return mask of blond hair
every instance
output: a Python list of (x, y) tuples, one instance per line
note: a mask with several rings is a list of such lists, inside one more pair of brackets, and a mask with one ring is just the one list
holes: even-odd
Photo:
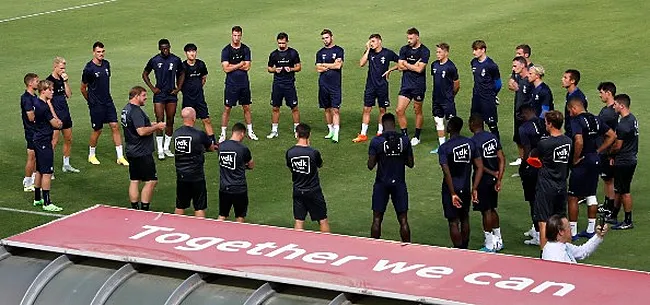
[(59, 64), (63, 63), (65, 66), (66, 62), (65, 58), (58, 56), (54, 58), (53, 63), (53, 68), (56, 68)]

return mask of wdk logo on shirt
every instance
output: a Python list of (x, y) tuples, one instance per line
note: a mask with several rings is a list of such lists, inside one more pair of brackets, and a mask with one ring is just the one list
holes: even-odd
[(309, 156), (297, 156), (299, 157), (295, 157), (291, 158), (292, 171), (298, 173), (306, 174), (310, 174), (310, 164), (311, 164)]
[(237, 154), (236, 152), (220, 152), (219, 157), (219, 162), (220, 166), (231, 170), (235, 170), (236, 168), (236, 162), (235, 162)]
[(496, 158), (497, 156), (497, 140), (495, 139), (491, 139), (483, 144), (482, 149), (483, 147), (483, 157), (486, 158)]
[(175, 152), (178, 153), (189, 154), (191, 153), (191, 149), (192, 137), (190, 136), (179, 136), (175, 138)]
[(553, 160), (554, 162), (559, 163), (568, 163), (569, 159), (570, 151), (570, 144), (564, 144), (554, 149)]
[(469, 144), (466, 143), (461, 145), (454, 147), (452, 151), (454, 159), (454, 162), (459, 163), (470, 163), (471, 156)]

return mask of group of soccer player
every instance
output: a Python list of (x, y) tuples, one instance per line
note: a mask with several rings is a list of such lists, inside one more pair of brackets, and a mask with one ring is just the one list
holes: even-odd
[[(171, 53), (171, 43), (165, 38), (158, 42), (159, 52), (147, 62), (141, 77), (152, 93), (156, 123), (152, 123), (142, 108), (148, 97), (145, 87), (135, 86), (129, 91), (129, 101), (120, 114), (126, 145), (126, 159), (123, 154), (115, 106), (110, 93), (110, 63), (104, 59), (105, 49), (100, 41), (93, 45), (93, 58), (83, 70), (80, 90), (88, 103), (93, 131), (90, 136), (88, 163), (101, 164), (95, 155), (97, 140), (106, 122), (112, 128), (118, 163), (129, 167), (130, 180), (129, 195), (132, 208), (148, 210), (157, 178), (154, 159), (154, 133), (158, 160), (174, 156), (177, 173), (176, 213), (181, 214), (193, 203), (196, 216), (204, 216), (207, 203), (203, 153), (219, 149), (220, 170), (219, 219), (226, 219), (233, 207), (236, 221), (244, 221), (248, 210), (248, 191), (245, 171), (254, 168), (252, 153), (242, 142), (246, 137), (256, 140), (251, 117), (252, 100), (248, 72), (251, 66), (251, 50), (241, 42), (243, 29), (236, 25), (231, 31), (231, 42), (221, 51), (221, 66), (226, 74), (220, 136), (217, 140), (212, 128), (204, 91), (208, 71), (206, 63), (197, 58), (197, 46), (191, 43), (184, 46), (186, 61)], [(553, 215), (568, 213), (573, 239), (594, 237), (598, 212), (617, 229), (633, 229), (630, 186), (637, 162), (638, 140), (638, 123), (630, 111), (630, 96), (617, 93), (614, 83), (604, 81), (597, 88), (604, 105), (598, 116), (587, 112), (587, 99), (578, 86), (581, 74), (572, 68), (564, 73), (561, 86), (567, 89), (564, 113), (555, 110), (552, 91), (544, 82), (545, 68), (531, 62), (529, 45), (518, 45), (507, 88), (514, 92), (514, 141), (519, 149), (519, 158), (510, 164), (519, 167), (525, 201), (529, 202), (532, 227), (525, 235), (532, 237), (524, 243), (545, 246), (545, 222)], [(495, 252), (503, 248), (497, 206), (506, 164), (498, 126), (498, 94), (502, 86), (499, 67), (487, 54), (487, 44), (479, 39), (471, 44), (473, 58), (470, 63), (474, 81), (469, 122), (472, 138), (462, 137), (463, 120), (457, 116), (455, 98), (460, 89), (459, 71), (449, 58), (450, 46), (446, 43), (436, 44), (436, 60), (431, 64), (432, 86), (432, 107), (439, 143), (430, 153), (438, 155), (444, 177), (441, 188), (444, 216), (448, 220), (450, 236), (454, 247), (467, 248), (469, 243), (469, 207), (481, 212), (485, 242), (482, 251)], [(370, 236), (379, 238), (388, 200), (392, 200), (400, 226), (402, 241), (410, 242), (410, 230), (407, 219), (408, 203), (405, 168), (414, 166), (413, 147), (419, 144), (424, 121), (422, 109), (427, 89), (426, 72), (431, 51), (420, 41), (418, 29), (411, 28), (406, 31), (407, 43), (397, 54), (384, 46), (380, 34), (371, 34), (359, 63), (361, 67), (368, 65), (361, 130), (353, 143), (367, 142), (372, 106), (379, 105), (377, 136), (369, 144), (368, 169), (378, 168), (372, 198), (373, 221)], [(50, 187), (54, 169), (53, 158), (59, 132), (64, 136), (63, 172), (80, 172), (69, 164), (72, 121), (67, 103), (71, 93), (63, 57), (54, 59), (52, 74), (42, 81), (32, 72), (25, 76), (26, 93), (20, 98), (28, 156), (23, 184), (25, 191), (35, 191), (34, 203), (47, 211), (62, 211), (50, 199)], [(271, 101), (272, 110), (270, 139), (278, 137), (280, 109), (284, 101), (291, 110), (297, 144), (286, 152), (286, 165), (292, 172), (295, 228), (302, 229), (307, 215), (319, 223), (322, 231), (328, 232), (327, 210), (318, 175), (323, 159), (318, 151), (310, 147), (311, 127), (300, 120), (294, 73), (301, 71), (300, 55), (288, 45), (288, 34), (281, 33), (277, 35), (278, 48), (269, 55), (267, 71), (273, 74)], [(319, 73), (319, 107), (324, 110), (328, 133), (324, 138), (339, 142), (342, 70), (345, 50), (335, 44), (332, 32), (326, 28), (320, 33), (324, 46), (316, 54), (316, 69)], [(387, 79), (395, 69), (403, 72), (395, 115), (385, 111), (390, 105)], [(226, 140), (231, 109), (239, 104), (243, 107), (245, 124), (233, 124), (231, 138)], [(577, 233), (578, 209), (581, 200), (588, 206), (588, 224), (585, 230)], [(414, 135), (409, 140), (406, 111), (412, 101), (416, 117)], [(174, 130), (179, 91), (183, 97), (181, 114), (183, 126)], [(604, 180), (605, 200), (599, 208), (596, 196), (599, 176)], [(202, 120), (205, 132), (194, 128), (196, 118)], [(616, 221), (621, 205), (625, 212), (624, 222)], [(149, 76), (153, 70), (156, 80), (154, 85)], [(141, 181), (146, 185), (139, 191)]]

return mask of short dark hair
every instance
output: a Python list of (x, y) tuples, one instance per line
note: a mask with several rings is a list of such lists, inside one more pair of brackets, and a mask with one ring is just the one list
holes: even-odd
[(536, 110), (534, 106), (530, 103), (525, 103), (519, 107), (519, 111), (522, 113), (529, 112), (536, 113)]
[(437, 43), (436, 47), (441, 49), (447, 52), (451, 51), (450, 50), (450, 47), (448, 43), (444, 42), (442, 42), (438, 44)]
[(170, 45), (170, 41), (167, 39), (165, 38), (163, 38), (158, 41), (158, 45), (159, 47), (165, 45)]
[(563, 219), (566, 218), (562, 215), (555, 214), (550, 217), (546, 222), (546, 232), (545, 234), (548, 241), (549, 242), (557, 242), (557, 238), (559, 233), (564, 229), (563, 224)]
[(629, 95), (625, 94), (619, 94), (614, 97), (614, 98), (616, 102), (623, 105), (627, 108), (629, 109), (631, 104), (631, 99)]
[(382, 40), (382, 38), (380, 34), (376, 33), (375, 34), (371, 34), (369, 37), (369, 39), (371, 39), (375, 38), (381, 40)]
[(236, 25), (231, 28), (231, 33), (234, 32), (242, 33), (243, 31), (242, 27), (238, 25)]
[(516, 56), (515, 58), (514, 56), (513, 62), (516, 61), (522, 64), (523, 65), (528, 69), (526, 66), (527, 66), (527, 62), (525, 58), (522, 56)]
[(597, 90), (601, 91), (610, 92), (614, 97), (616, 94), (616, 87), (614, 83), (612, 82), (606, 81), (608, 82), (602, 82), (598, 85)]
[(305, 139), (309, 139), (311, 131), (311, 129), (309, 125), (304, 123), (301, 123), (296, 126), (296, 131), (298, 138)]
[(96, 41), (93, 45), (92, 47), (93, 51), (97, 48), (104, 48), (104, 44), (102, 42), (98, 41)]
[(24, 77), (24, 83), (26, 86), (30, 83), (36, 78), (38, 78), (38, 75), (35, 73), (27, 73)]
[(472, 127), (479, 127), (483, 128), (484, 122), (483, 118), (480, 114), (476, 113), (472, 113), (469, 119), (469, 125)]
[(529, 58), (532, 54), (531, 51), (531, 47), (529, 45), (525, 44), (521, 44), (517, 46), (515, 50), (521, 49), (522, 51), (523, 49), (524, 54), (528, 54)]
[(394, 115), (393, 114), (388, 112), (383, 115), (381, 119), (382, 125), (385, 123), (391, 123), (394, 125), (396, 120)]
[(288, 42), (289, 38), (288, 34), (284, 32), (281, 32), (277, 34), (276, 40), (287, 40)]
[(447, 128), (449, 132), (458, 133), (460, 133), (462, 129), (463, 125), (463, 120), (459, 117), (455, 116), (457, 117), (453, 117), (448, 121)]
[(420, 34), (418, 29), (414, 27), (410, 28), (409, 28), (406, 33), (409, 35), (418, 35), (419, 37), (419, 33)]
[(577, 86), (580, 80), (580, 72), (577, 70), (573, 69), (569, 69), (564, 72), (565, 74), (569, 74), (570, 79), (574, 81), (575, 85)]
[(143, 92), (146, 92), (146, 90), (144, 87), (140, 86), (135, 86), (131, 88), (129, 92), (129, 99), (133, 99), (135, 97), (139, 95)]
[(322, 30), (320, 34), (320, 35), (324, 35), (327, 34), (331, 36), (333, 36), (332, 31), (329, 29), (326, 28)]
[(38, 88), (37, 88), (39, 92), (40, 93), (47, 89), (53, 89), (54, 84), (52, 81), (48, 80), (44, 79), (46, 80), (40, 80), (38, 84)]
[(185, 52), (192, 51), (197, 51), (197, 46), (193, 43), (189, 43), (184, 46), (184, 50)]
[(575, 106), (579, 106), (583, 108), (584, 108), (584, 104), (583, 100), (579, 97), (575, 96), (577, 97), (572, 97), (567, 103), (568, 106), (571, 107)]
[(563, 114), (559, 111), (555, 110), (551, 110), (551, 111), (546, 112), (544, 116), (547, 123), (551, 124), (554, 128), (559, 129), (561, 129), (563, 124), (564, 118)]
[(475, 50), (479, 49), (483, 49), (487, 50), (487, 46), (485, 42), (486, 41), (480, 40), (475, 40), (472, 44), (472, 49)]
[(246, 133), (246, 127), (243, 123), (239, 122), (233, 125), (232, 130), (233, 133), (238, 132)]

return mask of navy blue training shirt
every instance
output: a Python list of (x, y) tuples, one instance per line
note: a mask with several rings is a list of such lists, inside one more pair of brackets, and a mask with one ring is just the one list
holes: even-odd
[[(427, 65), (430, 57), (430, 50), (423, 43), (417, 48), (413, 48), (408, 45), (401, 47), (399, 54), (399, 60), (404, 60), (413, 66), (418, 61)], [(401, 86), (402, 89), (411, 88), (426, 90), (426, 68), (420, 73), (409, 70), (403, 71)]]
[(437, 104), (454, 104), (454, 82), (459, 79), (458, 71), (453, 61), (449, 60), (442, 65), (439, 60), (433, 62), (431, 69), (431, 73), (433, 77), (433, 102)]
[(190, 65), (187, 60), (183, 61), (183, 69), (185, 72), (185, 77), (181, 91), (182, 91), (184, 101), (199, 102), (205, 101), (203, 85), (202, 78), (208, 74), (206, 63), (199, 59), (196, 59), (194, 65)]
[(388, 85), (388, 81), (383, 75), (390, 67), (390, 62), (397, 62), (399, 59), (398, 55), (393, 51), (386, 48), (382, 48), (382, 50), (378, 52), (372, 49), (368, 52), (368, 70), (366, 82), (366, 88), (382, 88)]
[(413, 151), (408, 137), (395, 131), (389, 131), (373, 138), (369, 146), (369, 150), (368, 155), (376, 157), (377, 165), (377, 170), (375, 183), (390, 184), (405, 183), (405, 168), (407, 160), (413, 157)]
[[(439, 157), (439, 164), (442, 165), (447, 164), (449, 168), (455, 190), (468, 190), (471, 186), (471, 181), (470, 181), (472, 174), (473, 160), (481, 157), (480, 153), (475, 143), (471, 139), (461, 136), (454, 136), (440, 146), (438, 151)], [(444, 191), (448, 190), (447, 186), (444, 180), (444, 174), (442, 185)]]
[[(613, 103), (611, 106), (604, 106), (601, 110), (598, 116), (599, 116), (602, 122), (613, 130), (615, 131), (617, 128), (619, 117), (614, 108), (614, 107)], [(597, 142), (599, 146), (603, 144), (604, 138), (600, 136)]]
[(33, 141), (36, 142), (45, 143), (49, 145), (52, 139), (53, 131), (54, 130), (50, 122), (53, 118), (52, 112), (47, 103), (39, 98), (35, 97), (34, 103), (34, 107), (35, 121), (34, 128)]
[(622, 146), (615, 157), (615, 166), (624, 165), (632, 165), (637, 164), (638, 144), (639, 129), (638, 122), (634, 115), (630, 113), (629, 115), (621, 118), (616, 130), (617, 140), (623, 140)]
[(27, 112), (31, 111), (35, 111), (34, 103), (36, 102), (37, 97), (26, 91), (21, 95), (21, 100), (20, 104), (21, 108), (21, 114), (25, 135), (26, 139), (33, 139), (33, 137), (35, 126), (34, 122), (29, 121), (27, 114)]
[(101, 64), (97, 65), (91, 60), (86, 65), (82, 73), (82, 82), (88, 86), (88, 105), (105, 105), (113, 103), (110, 91), (110, 78), (111, 74), (110, 67), (110, 63), (106, 60), (102, 60)]
[(502, 150), (501, 144), (498, 140), (495, 135), (491, 133), (486, 131), (482, 131), (473, 135), (471, 139), (476, 145), (481, 158), (482, 158), (483, 164), (484, 167), (492, 171), (499, 171), (499, 161), (497, 152)]
[(487, 57), (482, 63), (476, 58), (472, 59), (470, 63), (471, 65), (474, 81), (473, 92), (473, 100), (485, 103), (495, 103), (497, 94), (495, 82), (500, 79), (500, 74), (498, 66), (491, 58)]
[[(242, 43), (239, 48), (235, 48), (230, 44), (226, 45), (223, 49), (221, 53), (221, 62), (227, 62), (231, 64), (238, 64), (243, 61), (251, 61), (251, 53), (250, 48), (246, 45)], [(229, 86), (246, 87), (250, 85), (249, 83), (248, 72), (240, 69), (227, 73), (226, 74), (225, 84)]]
[(149, 60), (144, 69), (147, 73), (153, 70), (156, 78), (156, 83), (155, 87), (160, 89), (163, 92), (170, 93), (176, 86), (176, 79), (183, 71), (183, 64), (181, 60), (178, 56), (171, 54), (165, 57), (160, 54), (157, 54)]
[(599, 117), (590, 113), (584, 112), (575, 117), (573, 117), (571, 121), (572, 139), (575, 140), (575, 136), (579, 134), (582, 136), (583, 142), (583, 148), (580, 156), (582, 157), (591, 154), (596, 154), (599, 145), (598, 143), (598, 139), (603, 137), (610, 129)]
[[(336, 45), (335, 45), (330, 48), (322, 47), (316, 54), (316, 64), (322, 63), (326, 63), (330, 64), (335, 62), (336, 59), (340, 59), (344, 61), (344, 49)], [(319, 78), (319, 86), (329, 89), (340, 89), (341, 87), (342, 73), (341, 69), (331, 69), (324, 72), (320, 73)]]
[(551, 90), (547, 84), (542, 82), (537, 86), (533, 88), (532, 93), (532, 104), (536, 111), (536, 115), (539, 117), (542, 117), (543, 106), (547, 106), (549, 111), (554, 109), (553, 96)]
[(65, 83), (62, 78), (56, 79), (50, 74), (46, 79), (53, 82), (53, 90), (52, 105), (57, 113), (68, 112), (69, 110), (67, 103), (67, 98), (65, 92)]
[(586, 97), (582, 91), (577, 87), (573, 92), (569, 93), (569, 92), (566, 93), (565, 102), (564, 118), (565, 120), (564, 122), (565, 134), (569, 136), (573, 134), (571, 130), (572, 126), (571, 121), (572, 119), (569, 114), (568, 105), (569, 101), (577, 98), (581, 100), (583, 104), (585, 110), (587, 110), (588, 103)]
[[(295, 49), (289, 47), (285, 50), (281, 50), (277, 49), (270, 53), (267, 67), (283, 67), (281, 68), (288, 67), (293, 68), (296, 64), (300, 64), (301, 62), (299, 54)], [(295, 72), (288, 72), (285, 70), (283, 70), (279, 73), (274, 73), (273, 80), (274, 84), (283, 85), (293, 85), (295, 82)]]

